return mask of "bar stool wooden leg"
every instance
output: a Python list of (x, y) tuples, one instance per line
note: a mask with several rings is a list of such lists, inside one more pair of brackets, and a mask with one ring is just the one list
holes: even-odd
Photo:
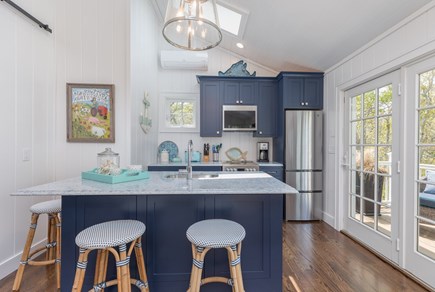
[(55, 214), (53, 219), (54, 219), (55, 230), (56, 236), (55, 259), (56, 280), (57, 284), (57, 288), (60, 289), (61, 269), (61, 224), (59, 214)]
[(235, 290), (236, 284), (235, 285), (232, 273), (232, 268), (231, 264), (232, 260), (232, 249), (231, 252), (230, 252), (227, 247), (228, 264), (229, 266), (230, 276), (231, 280), (230, 278), (232, 288), (232, 292), (233, 292), (237, 291)]
[(234, 291), (237, 292), (241, 292), (239, 289), (237, 273), (236, 265), (237, 261), (237, 258), (233, 247), (226, 247), (230, 261), (230, 272), (233, 288)]
[[(50, 213), (48, 216), (47, 233), (47, 244), (51, 243), (53, 240), (52, 219)], [(45, 260), (51, 260), (53, 259), (51, 251), (51, 249), (47, 247), (47, 248), (45, 256)]]
[(127, 258), (126, 245), (127, 244), (123, 244), (119, 246), (119, 252), (120, 260), (115, 265), (120, 266), (121, 270), (121, 291), (124, 292), (131, 292), (131, 287), (129, 277), (129, 271), (128, 267), (129, 263), (129, 258)]
[(72, 291), (77, 292), (81, 292), (82, 290), (83, 283), (87, 265), (88, 255), (91, 250), (80, 249), (80, 253), (77, 265), (74, 283), (73, 286)]
[(241, 268), (240, 254), (241, 248), (241, 243), (240, 243), (236, 246), (227, 247), (229, 262), (230, 260), (230, 271), (232, 279), (233, 285), (233, 290), (239, 292), (244, 292), (243, 279)]
[(149, 288), (148, 283), (145, 266), (144, 258), (142, 248), (141, 238), (140, 236), (134, 246), (136, 258), (137, 265), (139, 273), (139, 278), (142, 282), (145, 287), (144, 291), (149, 292)]
[[(238, 275), (239, 275), (238, 280), (239, 278), (239, 284), (241, 291), (245, 291), (243, 283), (243, 278), (241, 266), (241, 261), (239, 261), (239, 263), (237, 267)], [(239, 257), (240, 259), (241, 257), (241, 252), (242, 242), (241, 242), (238, 244), (237, 253)]]
[(15, 278), (13, 287), (13, 291), (18, 291), (20, 287), (25, 267), (27, 264), (31, 246), (34, 237), (38, 219), (39, 218), (39, 214), (32, 213), (31, 219), (31, 223), (26, 241), (23, 252), (17, 272)]
[[(117, 264), (120, 262), (120, 256), (118, 252), (113, 248), (110, 247), (105, 250), (112, 253), (112, 254), (115, 258), (117, 274), (117, 278), (116, 280), (117, 284), (118, 292), (124, 292), (124, 290), (122, 288), (122, 273), (121, 266)], [(114, 281), (109, 281), (108, 283), (107, 281), (107, 286), (111, 285)], [(107, 264), (107, 259), (106, 262)]]
[(198, 263), (198, 256), (199, 256), (195, 245), (193, 243), (192, 245), (192, 265), (191, 274), (188, 292), (192, 292), (196, 291), (197, 275), (198, 270), (199, 272)]
[(108, 256), (108, 251), (105, 249), (101, 249), (97, 251), (97, 255), (95, 272), (94, 279), (94, 288), (96, 287), (100, 287), (98, 291), (99, 291), (103, 292), (104, 290), (103, 286), (107, 284), (106, 281), (107, 268)]
[(193, 257), (192, 270), (190, 284), (189, 292), (199, 292), (200, 290), (201, 283), (202, 279), (202, 274), (204, 262), (204, 260), (206, 253), (211, 249), (209, 248), (204, 248), (193, 245), (192, 247)]

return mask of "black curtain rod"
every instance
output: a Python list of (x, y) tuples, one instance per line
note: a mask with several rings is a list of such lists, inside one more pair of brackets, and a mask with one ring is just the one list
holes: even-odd
[(3, 1), (7, 3), (20, 12), (33, 21), (39, 25), (39, 27), (40, 27), (49, 32), (52, 33), (52, 29), (50, 28), (48, 24), (44, 24), (19, 6), (13, 2), (9, 0), (1, 0), (3, 3)]

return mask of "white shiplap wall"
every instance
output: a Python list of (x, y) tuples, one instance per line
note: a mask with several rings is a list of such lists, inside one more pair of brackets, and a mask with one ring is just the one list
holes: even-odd
[[(132, 103), (131, 110), (131, 160), (133, 164), (138, 164), (147, 165), (154, 159), (157, 146), (158, 134), (158, 96), (158, 34), (160, 33), (154, 10), (150, 1), (136, 0), (132, 0), (131, 3), (131, 70), (131, 97)], [(143, 99), (146, 91), (148, 94), (148, 98), (151, 104), (148, 112), (153, 124), (149, 132), (146, 135), (142, 130), (139, 124), (139, 115), (144, 112)]]
[(343, 112), (342, 95), (345, 90), (394, 70), (406, 64), (430, 54), (435, 53), (435, 0), (427, 5), (348, 57), (328, 70), (325, 75), (325, 119), (326, 124), (325, 143), (326, 147), (325, 164), (325, 173), (324, 220), (336, 228), (340, 230), (340, 203), (342, 182), (340, 178), (342, 158), (341, 146), (342, 116), (338, 113)]
[[(22, 0), (15, 2), (50, 26), (54, 30), (52, 35), (41, 29), (4, 3), (0, 3), (0, 81), (2, 106), (0, 108), (0, 133), (2, 137), (0, 147), (0, 279), (17, 268), (19, 256), (24, 245), (30, 219), (29, 206), (34, 203), (49, 198), (15, 197), (8, 196), (16, 189), (74, 176), (96, 164), (96, 153), (101, 151), (106, 145), (98, 144), (66, 143), (66, 82), (101, 83), (115, 83), (116, 135), (116, 143), (108, 145), (121, 154), (123, 164), (128, 164), (130, 159), (129, 138), (130, 112), (129, 87), (129, 1), (109, 0)], [(35, 242), (44, 238), (46, 222), (43, 218)], [(30, 149), (31, 161), (22, 161), (22, 149)]]
[[(54, 158), (51, 154), (53, 150), (54, 132), (55, 127), (51, 113), (55, 111), (54, 84), (54, 36), (42, 30), (10, 7), (3, 1), (0, 5), (0, 35), (1, 39), (0, 52), (0, 99), (2, 103), (0, 110), (1, 121), (0, 126), (1, 141), (0, 148), (0, 279), (17, 267), (17, 254), (21, 252), (23, 246), (30, 221), (29, 206), (43, 199), (30, 198), (16, 198), (8, 195), (16, 189), (47, 182), (54, 178)], [(42, 0), (37, 4), (33, 1), (18, 1), (24, 9), (31, 11), (36, 16), (51, 25), (54, 21), (54, 9), (52, 0)], [(44, 238), (44, 229), (37, 230), (35, 244)], [(31, 161), (22, 161), (23, 150), (29, 151)], [(39, 226), (46, 226), (46, 218), (41, 218)]]

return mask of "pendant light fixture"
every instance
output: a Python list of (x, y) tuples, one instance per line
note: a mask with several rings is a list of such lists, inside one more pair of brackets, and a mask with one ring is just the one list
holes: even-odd
[(210, 49), (218, 45), (222, 39), (222, 34), (219, 23), (215, 0), (168, 0), (168, 4), (166, 12), (165, 23), (163, 29), (163, 36), (169, 43), (176, 47), (187, 50), (200, 51)]

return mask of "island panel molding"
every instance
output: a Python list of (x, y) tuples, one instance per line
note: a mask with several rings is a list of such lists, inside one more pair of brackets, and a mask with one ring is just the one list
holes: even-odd
[[(243, 242), (241, 261), (245, 289), (252, 292), (269, 291), (282, 291), (282, 235), (281, 231), (283, 200), (282, 194), (223, 195), (219, 194), (195, 195), (168, 195), (86, 196), (62, 196), (63, 219), (62, 226), (62, 291), (71, 291), (78, 254), (78, 249), (73, 242), (77, 233), (90, 226), (110, 220), (129, 219), (139, 220), (147, 226), (143, 241), (143, 246), (150, 290), (155, 292), (176, 291), (184, 291), (188, 289), (192, 261), (191, 246), (186, 237), (186, 231), (190, 225), (201, 220), (218, 218), (230, 220), (240, 223), (246, 229), (246, 236)], [(216, 276), (230, 277), (225, 249), (216, 249), (208, 253), (204, 269), (205, 277)], [(201, 288), (206, 292), (214, 292), (231, 291), (231, 287), (220, 284), (211, 284)], [(92, 288), (93, 275), (89, 272), (84, 283), (84, 291)], [(116, 276), (114, 265), (109, 265), (107, 273), (108, 278)], [(90, 257), (88, 271), (94, 270), (95, 260)], [(131, 263), (132, 276), (136, 276), (135, 264)]]

